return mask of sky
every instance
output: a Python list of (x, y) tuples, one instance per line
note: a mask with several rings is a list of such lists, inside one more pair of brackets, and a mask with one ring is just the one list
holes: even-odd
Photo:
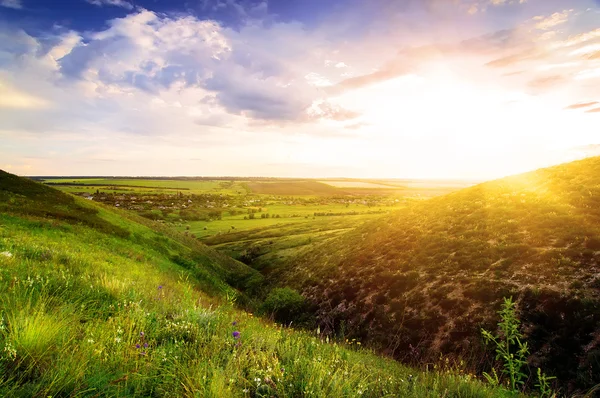
[(0, 169), (21, 175), (354, 177), (359, 178), (441, 178), (492, 179), (600, 153), (600, 0), (65, 0), (0, 0)]

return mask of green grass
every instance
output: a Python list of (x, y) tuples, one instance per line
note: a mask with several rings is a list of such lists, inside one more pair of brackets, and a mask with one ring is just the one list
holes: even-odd
[[(384, 397), (407, 396), (428, 397), (508, 397), (507, 390), (489, 387), (460, 371), (417, 371), (363, 349), (356, 341), (335, 340), (318, 333), (298, 332), (256, 317), (232, 305), (232, 297), (243, 298), (242, 294), (225, 282), (234, 273), (244, 279), (248, 271), (244, 266), (202, 245), (195, 240), (129, 213), (76, 199), (52, 189), (0, 172), (0, 338), (0, 396), (11, 397), (259, 397), (263, 396), (286, 397)], [(241, 334), (235, 339), (234, 330)]]
[(353, 229), (358, 228), (366, 222), (373, 219), (376, 215), (358, 215), (360, 216), (322, 217), (303, 222), (269, 225), (252, 229), (241, 229), (204, 238), (202, 241), (208, 245), (259, 270), (266, 277), (264, 290), (269, 290), (271, 283), (276, 283), (290, 260), (300, 256), (306, 251), (310, 251), (322, 243)]
[(241, 231), (246, 231), (261, 230), (265, 228), (284, 228), (289, 225), (312, 226), (315, 230), (324, 225), (335, 223), (338, 219), (342, 219), (349, 224), (358, 224), (366, 219), (372, 219), (377, 216), (376, 214), (360, 215), (317, 217), (310, 216), (275, 218), (261, 219), (259, 215), (256, 219), (243, 220), (243, 216), (224, 217), (222, 220), (204, 221), (194, 221), (179, 223), (175, 228), (180, 231), (188, 231), (192, 234), (201, 238), (205, 238), (217, 235), (229, 234)]

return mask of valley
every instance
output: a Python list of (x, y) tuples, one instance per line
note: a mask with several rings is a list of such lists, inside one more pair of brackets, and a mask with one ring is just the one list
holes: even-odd
[[(479, 375), (498, 365), (482, 338), (481, 330), (495, 330), (501, 303), (510, 296), (515, 300), (524, 335), (531, 349), (527, 364), (556, 377), (553, 387), (567, 395), (588, 389), (599, 383), (600, 265), (600, 158), (593, 158), (475, 185), (414, 182), (404, 185), (381, 181), (312, 181), (220, 179), (104, 179), (36, 178), (46, 185), (30, 182), (32, 189), (60, 199), (55, 205), (41, 197), (11, 196), (2, 211), (47, 219), (58, 226), (73, 219), (100, 231), (130, 238), (138, 245), (149, 244), (191, 275), (209, 301), (235, 296), (236, 307), (308, 333), (315, 330), (322, 339), (366, 348), (417, 368), (450, 364), (452, 370)], [(127, 231), (132, 221), (166, 237), (144, 237), (146, 233)], [(137, 261), (146, 262), (149, 255), (129, 254)], [(182, 242), (185, 255), (170, 242)], [(103, 217), (91, 216), (96, 205)], [(532, 390), (535, 379), (530, 378), (525, 387)], [(9, 203), (24, 202), (18, 210)]]

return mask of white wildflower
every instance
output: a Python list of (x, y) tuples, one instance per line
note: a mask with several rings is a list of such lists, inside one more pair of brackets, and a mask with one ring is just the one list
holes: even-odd
[(3, 350), (5, 353), (5, 358), (10, 359), (15, 359), (17, 355), (17, 353), (15, 349), (13, 347), (9, 341), (5, 346)]

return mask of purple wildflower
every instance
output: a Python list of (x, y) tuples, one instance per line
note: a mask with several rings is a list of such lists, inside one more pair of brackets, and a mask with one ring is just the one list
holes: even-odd
[(147, 353), (143, 351), (139, 353), (141, 354), (139, 355), (145, 356), (146, 354)]
[(148, 343), (144, 343), (143, 347), (144, 345), (144, 348), (146, 348), (148, 347)]
[(241, 333), (238, 331), (234, 331), (232, 334), (235, 339), (241, 338), (240, 337)]
[(144, 332), (142, 332), (144, 331), (140, 332), (140, 336), (143, 337), (144, 337)]
[(139, 349), (141, 347), (140, 344), (136, 344), (136, 349)]
[(235, 321), (233, 322), (232, 323), (233, 326), (237, 325), (237, 321)]
[(164, 287), (161, 285), (159, 285), (158, 288), (160, 290)]

